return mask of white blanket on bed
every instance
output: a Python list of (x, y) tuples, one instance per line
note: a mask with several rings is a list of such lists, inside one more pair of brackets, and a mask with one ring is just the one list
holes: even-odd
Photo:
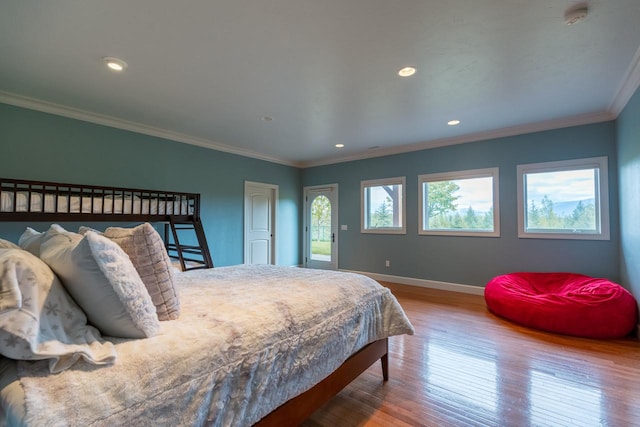
[(388, 336), (413, 332), (413, 328), (396, 300), (389, 291), (370, 279), (356, 274), (273, 266), (238, 266), (186, 272), (176, 275), (183, 312), (178, 320), (163, 322), (160, 336), (141, 340), (114, 340), (119, 358), (114, 366), (99, 368), (83, 364), (57, 375), (48, 375), (47, 362), (19, 362), (18, 367), (21, 382), (26, 394), (26, 424), (31, 425), (64, 426), (105, 426), (122, 425), (151, 426), (201, 425), (224, 426), (250, 426), (291, 398), (305, 391), (331, 373), (354, 352), (368, 343)]

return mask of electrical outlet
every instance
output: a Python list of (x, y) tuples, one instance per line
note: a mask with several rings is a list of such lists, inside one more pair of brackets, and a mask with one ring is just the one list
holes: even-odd
[(385, 263), (385, 267), (390, 267), (390, 260), (386, 260)]

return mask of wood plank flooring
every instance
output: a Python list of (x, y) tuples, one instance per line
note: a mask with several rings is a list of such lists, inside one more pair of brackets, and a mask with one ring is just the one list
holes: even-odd
[(338, 426), (640, 426), (640, 341), (632, 337), (618, 340), (592, 340), (551, 334), (515, 325), (488, 312), (482, 296), (470, 295), (385, 283), (393, 291), (417, 330), (414, 336), (391, 337), (390, 342), (390, 380), (383, 384), (380, 364), (376, 363), (304, 423), (305, 427)]

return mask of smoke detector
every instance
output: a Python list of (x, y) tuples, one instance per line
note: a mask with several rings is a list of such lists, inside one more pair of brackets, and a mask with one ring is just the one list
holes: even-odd
[(564, 21), (566, 25), (573, 25), (582, 21), (587, 17), (588, 13), (588, 7), (584, 5), (580, 5), (580, 6), (570, 9), (566, 11), (564, 17)]

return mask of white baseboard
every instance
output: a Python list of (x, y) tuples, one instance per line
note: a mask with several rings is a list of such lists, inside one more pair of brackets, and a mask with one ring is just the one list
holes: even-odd
[(426, 288), (442, 290), (477, 295), (484, 295), (484, 289), (483, 287), (460, 284), (420, 279), (374, 273), (356, 271), (340, 269), (340, 271), (351, 272), (364, 275), (378, 281), (383, 281)]

